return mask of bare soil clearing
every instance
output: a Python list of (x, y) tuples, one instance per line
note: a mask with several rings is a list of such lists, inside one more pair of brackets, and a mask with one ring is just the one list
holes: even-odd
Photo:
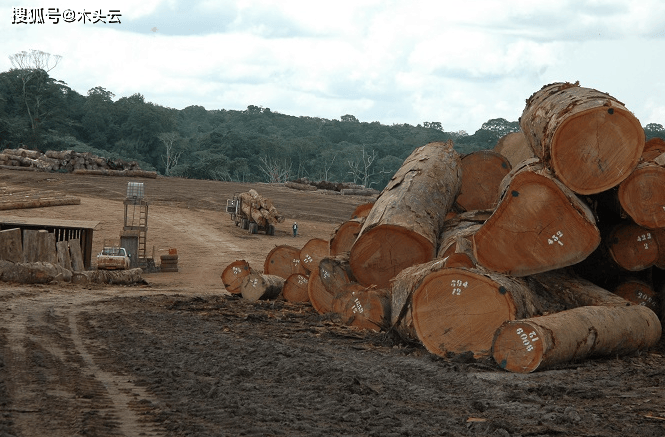
[[(367, 198), (298, 191), (279, 186), (161, 178), (144, 179), (0, 170), (0, 186), (17, 186), (56, 191), (80, 197), (82, 204), (7, 211), (0, 215), (98, 221), (93, 248), (98, 252), (105, 238), (117, 238), (121, 231), (127, 182), (144, 182), (149, 205), (148, 252), (155, 246), (155, 259), (176, 247), (179, 257), (177, 273), (145, 273), (148, 286), (126, 287), (62, 284), (31, 286), (0, 283), (0, 436), (396, 436), (665, 436), (665, 348), (662, 339), (657, 348), (636, 356), (589, 360), (527, 375), (504, 372), (490, 359), (478, 361), (463, 355), (442, 359), (427, 352), (422, 346), (398, 343), (392, 335), (344, 327), (305, 304), (271, 301), (249, 302), (225, 292), (220, 275), (228, 264), (240, 258), (261, 270), (267, 253), (278, 244), (301, 247), (312, 238), (329, 238), (334, 227), (350, 218), (356, 206), (367, 202)], [(276, 236), (252, 235), (234, 225), (225, 211), (226, 199), (251, 187), (272, 201), (287, 220), (276, 227)], [(299, 237), (290, 236), (293, 220), (299, 223)]]

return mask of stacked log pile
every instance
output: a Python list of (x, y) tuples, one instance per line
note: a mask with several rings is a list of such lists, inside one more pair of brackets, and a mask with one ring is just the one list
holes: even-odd
[(256, 190), (251, 189), (247, 192), (240, 193), (238, 196), (241, 201), (241, 205), (242, 213), (248, 218), (250, 218), (261, 227), (267, 227), (269, 224), (280, 223), (284, 222), (284, 217), (280, 214), (270, 199), (265, 198), (259, 194)]
[(156, 178), (157, 172), (143, 171), (136, 161), (113, 160), (96, 156), (88, 152), (82, 153), (69, 150), (63, 151), (48, 151), (44, 153), (40, 151), (20, 148), (18, 149), (6, 149), (0, 152), (0, 168), (19, 170), (26, 170), (56, 172), (69, 172), (81, 174), (93, 174), (115, 176), (141, 177)]
[(67, 205), (79, 205), (81, 201), (79, 197), (65, 194), (50, 190), (36, 189), (14, 186), (4, 186), (0, 188), (0, 210), (24, 209), (29, 208), (36, 208)]
[[(308, 268), (307, 284), (310, 303), (320, 313), (336, 313), (344, 323), (370, 329), (392, 330), (408, 341), (419, 341), (432, 353), (445, 357), (457, 354), (472, 354), (477, 358), (492, 357), (500, 368), (516, 372), (529, 372), (588, 357), (633, 353), (654, 346), (661, 336), (663, 310), (657, 295), (665, 288), (665, 201), (661, 192), (664, 184), (665, 147), (654, 144), (645, 147), (644, 132), (636, 118), (615, 97), (568, 82), (547, 85), (529, 98), (520, 121), (521, 132), (510, 139), (510, 157), (496, 156), (497, 149), (483, 156), (459, 157), (450, 143), (431, 143), (413, 151), (367, 213), (340, 224), (331, 237), (329, 255), (321, 258), (316, 269)], [(467, 175), (488, 162), (503, 169), (482, 188), (477, 176)], [(477, 162), (466, 171), (463, 161)]]

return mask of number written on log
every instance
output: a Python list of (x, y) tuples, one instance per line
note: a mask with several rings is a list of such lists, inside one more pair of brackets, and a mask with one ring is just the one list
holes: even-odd
[(637, 241), (640, 242), (644, 241), (644, 247), (645, 249), (649, 249), (649, 245), (648, 240), (651, 240), (652, 238), (651, 234), (649, 233), (645, 233), (647, 234), (643, 234), (637, 237)]
[(298, 276), (298, 283), (301, 285), (306, 284), (308, 282), (307, 278), (302, 276)]
[(313, 258), (309, 255), (307, 255), (303, 261), (303, 262), (307, 264), (312, 262), (313, 260)]
[(330, 273), (326, 270), (322, 270), (321, 273), (321, 275), (325, 278), (323, 279), (327, 279), (331, 277)]
[(539, 338), (534, 330), (528, 334), (524, 332), (523, 328), (517, 328), (516, 332), (519, 337), (529, 353), (531, 351), (535, 348), (532, 343), (540, 339)]
[(233, 267), (233, 269), (232, 270), (234, 275), (238, 275), (241, 271), (242, 270), (238, 267)]
[(558, 231), (548, 239), (548, 244), (552, 245), (557, 243), (562, 246), (563, 246), (563, 242), (561, 240), (563, 236), (563, 232), (562, 231)]
[(300, 261), (299, 259), (293, 259), (292, 262), (294, 265), (295, 266), (297, 267), (299, 265)]
[(253, 287), (256, 288), (258, 284), (258, 279), (256, 278), (250, 281)]
[(360, 302), (358, 298), (356, 298), (353, 305), (353, 310), (352, 308), (353, 313), (359, 314), (364, 312), (364, 309)]
[(457, 295), (457, 296), (461, 295), (463, 289), (468, 287), (468, 281), (456, 280), (452, 279), (454, 280), (451, 281), (452, 295)]
[(643, 306), (656, 304), (653, 298), (638, 290), (637, 295), (638, 299), (642, 302), (638, 303)]

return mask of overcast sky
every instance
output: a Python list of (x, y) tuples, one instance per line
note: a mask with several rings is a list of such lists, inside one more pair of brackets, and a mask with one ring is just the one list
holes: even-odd
[[(649, 123), (665, 124), (665, 3), (661, 0), (558, 0), (554, 2), (527, 0), (402, 1), (370, 0), (334, 1), (186, 0), (40, 1), (21, 2), (0, 0), (1, 72), (11, 69), (9, 55), (33, 49), (63, 56), (59, 64), (50, 74), (84, 95), (98, 85), (114, 93), (116, 99), (138, 93), (154, 104), (180, 109), (196, 104), (211, 109), (245, 110), (248, 105), (264, 106), (283, 114), (337, 119), (348, 113), (365, 122), (418, 124), (427, 121), (441, 121), (444, 130), (473, 132), (492, 117), (517, 121), (529, 96), (546, 84), (567, 80), (611, 94), (637, 116), (643, 126)], [(69, 9), (81, 16), (85, 12), (101, 11), (108, 23), (66, 22), (61, 16), (57, 25), (48, 8)], [(16, 24), (15, 9), (44, 8), (44, 24)], [(111, 10), (119, 10), (119, 23), (110, 23)]]

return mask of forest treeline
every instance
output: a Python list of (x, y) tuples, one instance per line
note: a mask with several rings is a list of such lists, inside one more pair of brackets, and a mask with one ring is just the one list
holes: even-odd
[[(109, 158), (137, 161), (144, 170), (155, 170), (162, 174), (189, 178), (252, 182), (280, 182), (305, 177), (311, 180), (352, 182), (381, 190), (407, 156), (416, 148), (433, 141), (453, 140), (456, 149), (463, 154), (482, 149), (491, 149), (502, 136), (519, 130), (519, 123), (499, 118), (488, 120), (473, 134), (462, 132), (446, 132), (439, 122), (425, 122), (416, 126), (405, 124), (384, 125), (378, 122), (361, 122), (351, 114), (342, 115), (339, 120), (282, 114), (260, 106), (250, 105), (244, 110), (208, 110), (200, 106), (192, 106), (179, 110), (148, 102), (140, 93), (116, 99), (113, 93), (100, 86), (90, 89), (85, 96), (51, 76), (46, 68), (14, 68), (0, 74), (0, 149), (21, 147), (38, 150), (72, 150)], [(661, 124), (650, 123), (645, 126), (646, 138), (665, 137), (665, 130)]]

